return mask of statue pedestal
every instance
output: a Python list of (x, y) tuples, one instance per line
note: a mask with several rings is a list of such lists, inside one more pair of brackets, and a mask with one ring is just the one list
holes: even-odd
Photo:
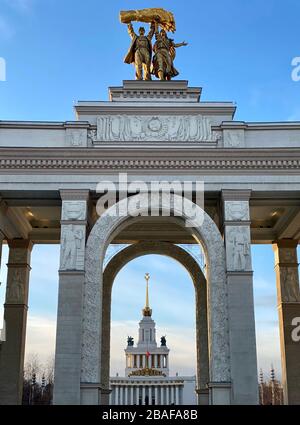
[(109, 99), (113, 102), (129, 102), (133, 101), (144, 102), (161, 102), (200, 103), (202, 88), (195, 87), (188, 87), (188, 81), (184, 80), (162, 81), (157, 80), (147, 81), (123, 80), (123, 87), (109, 87)]

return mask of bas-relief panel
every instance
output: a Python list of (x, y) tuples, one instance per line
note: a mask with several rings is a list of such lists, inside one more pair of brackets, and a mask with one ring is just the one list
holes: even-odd
[(97, 139), (93, 141), (173, 141), (200, 142), (216, 142), (220, 136), (211, 130), (211, 120), (200, 115), (180, 116), (140, 116), (120, 115), (116, 116), (110, 115), (106, 116), (99, 116), (97, 119), (97, 133), (89, 136)]

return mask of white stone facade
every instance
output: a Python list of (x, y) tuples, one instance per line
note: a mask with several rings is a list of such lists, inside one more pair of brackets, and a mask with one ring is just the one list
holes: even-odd
[[(300, 303), (296, 248), (300, 239), (300, 122), (255, 123), (234, 120), (236, 105), (231, 102), (202, 102), (200, 88), (189, 88), (186, 81), (148, 82), (125, 81), (122, 87), (111, 88), (109, 101), (83, 101), (76, 104), (76, 121), (56, 122), (32, 122), (0, 121), (0, 223), (1, 239), (11, 245), (12, 264), (7, 285), (5, 313), (6, 333), (14, 336), (12, 346), (1, 343), (0, 378), (0, 403), (19, 403), (21, 379), (17, 384), (11, 380), (22, 368), (30, 264), (28, 254), (18, 248), (19, 240), (26, 246), (37, 243), (61, 243), (61, 253), (56, 355), (55, 404), (95, 404), (108, 402), (110, 331), (105, 324), (110, 322), (111, 288), (105, 283), (104, 257), (109, 243), (134, 245), (137, 251), (151, 243), (175, 245), (189, 243), (202, 245), (207, 264), (203, 285), (196, 290), (197, 344), (197, 386), (198, 402), (204, 404), (257, 404), (257, 376), (251, 244), (273, 244), (275, 252), (281, 342), (286, 403), (300, 404), (300, 376), (290, 373), (300, 352), (293, 342), (288, 340), (291, 318), (300, 315)], [(199, 179), (204, 182), (205, 211), (203, 225), (188, 231), (183, 224), (186, 217), (131, 217), (113, 218), (107, 214), (98, 217), (95, 206), (99, 196), (96, 191), (97, 183), (109, 181), (118, 185), (118, 175), (127, 171), (129, 181), (158, 182), (168, 180), (181, 182)], [(178, 259), (188, 266), (190, 262), (179, 255)], [(155, 205), (166, 212), (168, 205)], [(110, 281), (112, 286), (115, 273), (111, 271)], [(201, 208), (192, 202), (187, 207)]]

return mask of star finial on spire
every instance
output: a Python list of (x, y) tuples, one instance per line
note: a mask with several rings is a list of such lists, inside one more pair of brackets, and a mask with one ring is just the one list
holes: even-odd
[(146, 316), (151, 317), (152, 313), (152, 310), (150, 309), (149, 302), (149, 286), (150, 274), (148, 273), (145, 274), (146, 286), (146, 299), (145, 308), (143, 310), (143, 316)]

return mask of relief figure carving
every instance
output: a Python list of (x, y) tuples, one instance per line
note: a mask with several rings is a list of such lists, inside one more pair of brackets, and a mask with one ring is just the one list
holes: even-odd
[(77, 227), (72, 225), (68, 225), (63, 228), (61, 242), (62, 246), (62, 269), (67, 270), (77, 270), (77, 262), (79, 251), (82, 250), (82, 244), (84, 236), (84, 233), (82, 229), (76, 228)]
[(211, 120), (200, 115), (182, 116), (139, 116), (119, 115), (117, 116), (100, 116), (97, 120), (97, 141), (174, 141), (197, 142), (209, 142), (216, 141), (216, 135), (212, 133), (211, 126)]

